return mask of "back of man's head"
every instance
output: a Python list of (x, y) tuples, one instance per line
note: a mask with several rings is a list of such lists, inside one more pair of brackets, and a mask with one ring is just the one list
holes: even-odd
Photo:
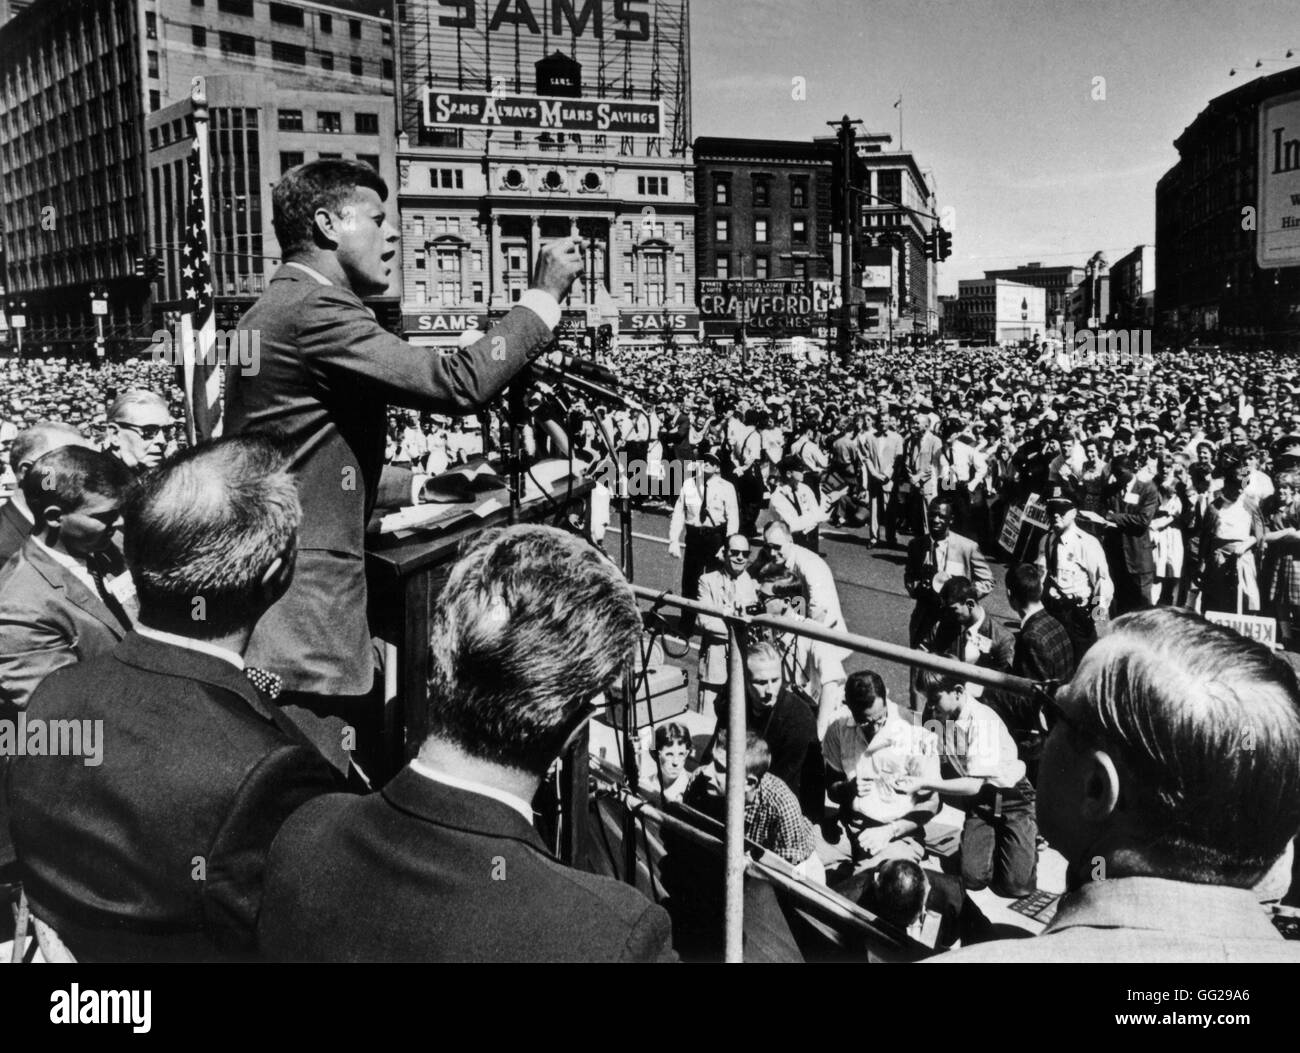
[(1088, 653), (1057, 701), (1067, 720), (1054, 734), (1064, 734), (1075, 757), (1104, 752), (1115, 763), (1119, 784), (1116, 802), (1100, 811), (1074, 796), (1085, 791), (1048, 775), (1046, 752), (1038, 812), (1055, 828), (1044, 832), (1069, 855), (1072, 840), (1082, 852), (1084, 840), (1117, 842), (1151, 874), (1181, 881), (1249, 887), (1262, 877), (1300, 829), (1300, 685), (1292, 668), (1264, 646), (1183, 610), (1160, 608), (1124, 615)]
[(588, 544), (559, 530), (538, 526), (521, 526), (485, 532), (454, 566), (435, 611), (431, 630), (430, 733), (483, 760), (531, 773), (542, 774), (590, 712), (588, 702), (611, 685), (629, 657), (641, 631), (641, 617), (630, 588), (612, 564)]
[(63, 513), (76, 512), (83, 504), (88, 494), (117, 500), (123, 496), (132, 482), (132, 476), (119, 461), (106, 453), (79, 445), (57, 447), (34, 460), (21, 483), (22, 493), (39, 529), (46, 525), (48, 510), (53, 506)]
[(16, 479), (21, 482), (33, 462), (52, 450), (66, 446), (92, 447), (90, 441), (74, 426), (62, 422), (42, 420), (15, 436), (9, 452), (9, 462)]
[(980, 598), (978, 590), (972, 581), (964, 576), (954, 575), (945, 582), (940, 591), (940, 600), (942, 604), (947, 605), (971, 602), (978, 602)]
[(877, 915), (901, 929), (906, 930), (920, 917), (925, 907), (927, 892), (927, 882), (921, 867), (911, 860), (893, 859), (880, 864), (873, 872), (871, 878), (871, 894), (867, 898), (870, 906)]
[(289, 585), (302, 510), (283, 450), (269, 439), (243, 435), (191, 448), (142, 478), (124, 508), (125, 555), (135, 580), (144, 625), (198, 638), (213, 638), (252, 626)]
[(1015, 566), (1008, 572), (1006, 584), (1009, 601), (1014, 610), (1024, 611), (1032, 604), (1041, 603), (1044, 583), (1038, 565), (1026, 563)]

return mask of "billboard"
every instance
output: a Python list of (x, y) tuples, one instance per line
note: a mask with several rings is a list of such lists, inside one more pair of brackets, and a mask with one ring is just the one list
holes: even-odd
[(1259, 118), (1258, 200), (1256, 251), (1258, 265), (1262, 268), (1274, 268), (1300, 265), (1300, 92), (1292, 92), (1261, 102)]
[(480, 129), (524, 129), (556, 132), (659, 136), (663, 134), (663, 103), (517, 95), (493, 92), (448, 91), (429, 87), (426, 91), (424, 121), (428, 127), (462, 127)]
[(712, 334), (729, 333), (743, 320), (747, 329), (757, 334), (811, 335), (815, 324), (826, 325), (825, 309), (816, 310), (828, 300), (824, 295), (819, 297), (815, 288), (818, 283), (800, 279), (701, 279), (697, 283), (697, 301), (706, 332)]
[[(689, 0), (421, 0), (397, 5), (396, 57), (401, 69), (398, 100), (403, 124), (418, 131), (422, 141), (438, 143), (447, 135), (463, 137), (492, 130), (608, 134), (622, 152), (648, 156), (683, 156), (690, 144), (690, 47)], [(560, 123), (545, 123), (539, 99), (576, 102)], [(471, 97), (450, 99), (441, 114), (432, 98), (446, 95)], [(500, 123), (493, 120), (489, 96), (496, 101)], [(503, 106), (516, 109), (509, 121), (500, 111)], [(610, 111), (598, 110), (599, 103), (609, 103)]]

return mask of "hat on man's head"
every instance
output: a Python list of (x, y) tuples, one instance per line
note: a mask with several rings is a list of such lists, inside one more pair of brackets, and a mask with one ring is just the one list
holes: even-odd
[(798, 471), (802, 472), (807, 470), (807, 465), (803, 458), (797, 455), (790, 454), (781, 459), (779, 464), (779, 468), (782, 472), (791, 471)]
[(1045, 506), (1049, 513), (1067, 511), (1076, 507), (1076, 502), (1068, 487), (1061, 483), (1053, 483), (1049, 487), (1044, 500)]
[(712, 448), (703, 448), (697, 454), (697, 460), (702, 463), (710, 464), (716, 467), (720, 465), (720, 460), (718, 455)]

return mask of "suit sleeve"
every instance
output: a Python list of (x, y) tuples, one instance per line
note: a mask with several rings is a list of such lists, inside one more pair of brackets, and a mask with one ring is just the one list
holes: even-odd
[(57, 625), (39, 621), (28, 621), (19, 613), (0, 606), (0, 699), (19, 709), (25, 709), (35, 689), (51, 672), (80, 660), (74, 644)]
[(318, 796), (343, 789), (342, 779), (315, 750), (304, 745), (281, 746), (258, 762), (235, 793), (228, 812), (213, 839), (206, 860), (206, 877), (202, 892), (203, 913), (210, 934), (219, 947), (233, 950), (251, 948), (255, 943), (255, 929), (262, 898), (265, 867), (270, 846), (283, 823), (301, 804)]
[(296, 335), (305, 361), (326, 387), (341, 397), (364, 392), (394, 405), (458, 415), (474, 411), (504, 389), (509, 380), (552, 340), (552, 332), (532, 310), (518, 306), (472, 345), (445, 356), (433, 348), (414, 347), (382, 328), (352, 293), (334, 286), (323, 286), (303, 305), (305, 317)]
[(634, 923), (625, 944), (621, 960), (625, 962), (648, 963), (676, 963), (680, 960), (671, 946), (671, 924), (668, 914), (662, 907), (650, 904)]
[(993, 576), (986, 559), (979, 549), (978, 544), (972, 543), (970, 551), (970, 561), (972, 573), (972, 582), (980, 599), (992, 593), (994, 583)]

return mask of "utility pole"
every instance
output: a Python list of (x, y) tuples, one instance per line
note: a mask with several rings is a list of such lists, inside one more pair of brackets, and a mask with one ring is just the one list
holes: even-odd
[(841, 154), (841, 288), (842, 302), (838, 348), (842, 364), (848, 364), (852, 348), (851, 331), (852, 305), (852, 265), (853, 195), (852, 180), (854, 155), (855, 125), (863, 124), (862, 120), (851, 120), (846, 113), (839, 122), (827, 122), (831, 127), (836, 127)]

